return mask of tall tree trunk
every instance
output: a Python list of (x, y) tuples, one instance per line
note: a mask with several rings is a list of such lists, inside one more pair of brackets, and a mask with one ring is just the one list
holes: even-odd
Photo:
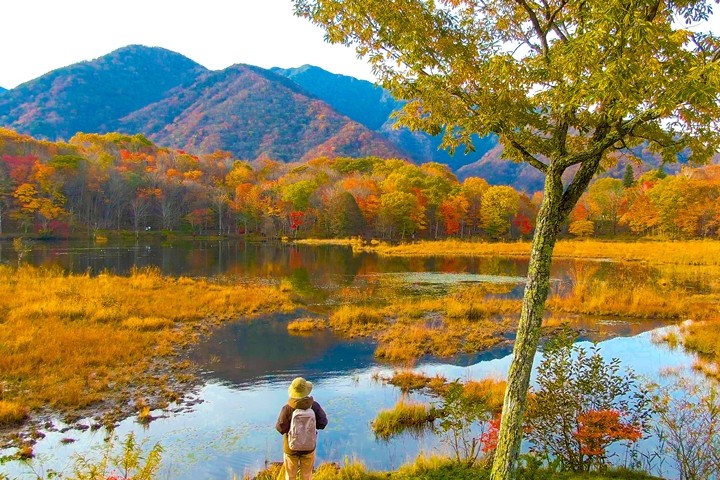
[(500, 430), (491, 477), (492, 480), (507, 480), (511, 479), (515, 469), (522, 439), (522, 426), (528, 388), (534, 358), (539, 340), (544, 309), (550, 286), (550, 269), (553, 251), (559, 230), (563, 220), (561, 210), (563, 188), (560, 174), (554, 175), (549, 173), (546, 179), (544, 199), (539, 212), (530, 258), (527, 281), (508, 380), (502, 413)]

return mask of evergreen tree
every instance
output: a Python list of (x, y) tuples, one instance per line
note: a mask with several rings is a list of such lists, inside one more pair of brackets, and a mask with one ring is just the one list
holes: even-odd
[(634, 175), (633, 169), (631, 164), (627, 162), (622, 182), (623, 188), (630, 188), (635, 184)]

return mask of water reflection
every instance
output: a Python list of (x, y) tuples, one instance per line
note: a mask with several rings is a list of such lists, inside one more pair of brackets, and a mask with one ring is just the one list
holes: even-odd
[(287, 315), (276, 314), (251, 321), (229, 324), (219, 328), (192, 351), (191, 358), (202, 367), (206, 378), (223, 381), (243, 389), (269, 379), (276, 381), (286, 378), (293, 378), (301, 374), (319, 379), (332, 378), (352, 370), (365, 369), (375, 364), (374, 357), (375, 343), (368, 340), (358, 340), (352, 341), (340, 338), (328, 330), (302, 335), (288, 333), (287, 324), (290, 319), (306, 315), (305, 311)]
[[(365, 301), (390, 294), (391, 287), (418, 286), (424, 278), (431, 291), (441, 295), (456, 284), (445, 280), (473, 281), (473, 276), (506, 277), (517, 283), (496, 294), (517, 299), (522, 293), (522, 279), (527, 273), (527, 258), (466, 257), (397, 258), (353, 253), (349, 248), (246, 244), (241, 242), (210, 242), (197, 241), (167, 245), (161, 244), (97, 245), (67, 242), (36, 244), (29, 260), (36, 265), (58, 265), (69, 271), (98, 273), (105, 270), (126, 275), (133, 267), (156, 266), (164, 275), (225, 276), (241, 281), (289, 282), (295, 295), (305, 302), (306, 310), (224, 325), (194, 349), (191, 358), (202, 367), (205, 383), (196, 395), (201, 402), (189, 410), (169, 411), (145, 430), (131, 418), (122, 422), (117, 432), (121, 437), (132, 430), (151, 444), (158, 441), (164, 446), (163, 477), (178, 479), (224, 479), (259, 469), (265, 462), (281, 459), (281, 442), (273, 427), (279, 407), (286, 401), (288, 379), (301, 374), (316, 382), (315, 394), (331, 418), (329, 428), (321, 434), (318, 460), (342, 462), (345, 457), (357, 457), (372, 469), (395, 468), (422, 452), (435, 452), (443, 448), (436, 436), (402, 436), (387, 443), (377, 443), (369, 426), (379, 409), (392, 407), (399, 398), (399, 391), (372, 380), (377, 374), (390, 375), (392, 367), (374, 360), (375, 344), (370, 340), (347, 340), (327, 331), (304, 337), (287, 333), (287, 321), (302, 316), (327, 313), (328, 306), (353, 298)], [(691, 367), (694, 356), (653, 344), (647, 331), (664, 324), (645, 320), (634, 322), (613, 318), (569, 316), (584, 340), (601, 340), (603, 356), (621, 358), (622, 364), (653, 379), (665, 368)], [(562, 295), (587, 278), (610, 282), (667, 284), (691, 291), (708, 291), (716, 280), (711, 271), (587, 261), (555, 260), (551, 274), (555, 293)], [(512, 337), (508, 335), (505, 341), (490, 350), (474, 355), (461, 355), (446, 359), (420, 358), (416, 368), (430, 375), (441, 374), (450, 379), (504, 378), (509, 367)], [(105, 432), (70, 431), (50, 434), (36, 446), (39, 464), (58, 470), (67, 469), (73, 452), (87, 453), (92, 445), (101, 445)], [(0, 263), (16, 261), (11, 247), (0, 242)], [(11, 478), (20, 477), (24, 467), (7, 464)], [(61, 444), (62, 437), (74, 438), (76, 443)]]

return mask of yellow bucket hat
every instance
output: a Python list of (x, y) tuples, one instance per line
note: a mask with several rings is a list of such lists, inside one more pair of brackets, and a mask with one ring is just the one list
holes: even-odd
[(288, 389), (288, 393), (290, 398), (296, 399), (300, 399), (309, 396), (313, 388), (313, 384), (301, 377), (296, 377), (292, 382)]

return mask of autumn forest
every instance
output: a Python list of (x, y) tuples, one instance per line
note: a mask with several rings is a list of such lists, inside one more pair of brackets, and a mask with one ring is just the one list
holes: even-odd
[[(326, 238), (360, 236), (392, 240), (416, 238), (462, 238), (511, 239), (526, 238), (532, 233), (542, 193), (520, 192), (509, 186), (491, 186), (482, 178), (471, 177), (460, 182), (447, 166), (434, 162), (417, 165), (401, 159), (319, 157), (303, 163), (287, 164), (267, 159), (249, 163), (222, 151), (200, 155), (156, 146), (142, 135), (104, 134), (77, 134), (66, 143), (43, 142), (4, 128), (0, 133), (0, 228), (2, 233), (32, 233), (53, 237), (76, 236), (106, 230), (158, 230), (200, 234), (244, 235), (269, 238), (284, 236)], [(577, 237), (605, 236), (618, 234), (675, 238), (716, 237), (720, 236), (720, 166), (712, 165), (699, 168), (686, 168), (671, 177), (656, 169), (636, 179), (630, 166), (622, 179), (602, 178), (593, 183), (573, 211), (565, 233)]]

